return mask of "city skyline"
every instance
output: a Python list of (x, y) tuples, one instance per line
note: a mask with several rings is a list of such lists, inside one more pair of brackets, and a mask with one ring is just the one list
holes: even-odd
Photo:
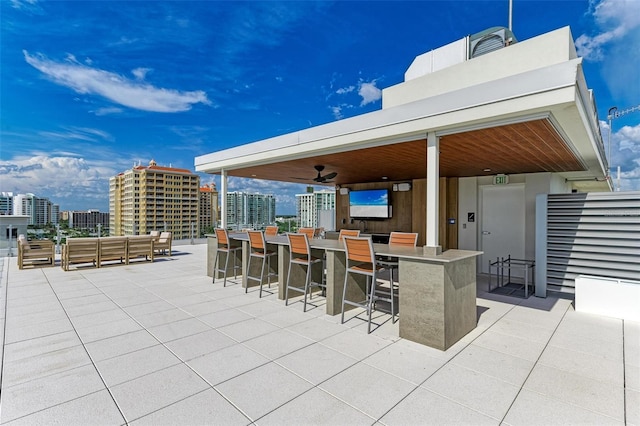
[[(508, 1), (424, 2), (178, 2), (61, 2), (15, 1), (2, 3), (2, 104), (0, 166), (0, 191), (41, 193), (66, 210), (108, 209), (108, 178), (139, 163), (146, 164), (153, 159), (160, 165), (194, 170), (193, 159), (199, 155), (381, 109), (381, 89), (401, 82), (405, 71), (415, 56), (495, 25), (508, 25)], [(640, 64), (640, 14), (637, 2), (616, 0), (592, 1), (513, 1), (513, 31), (519, 42), (569, 24), (582, 62), (588, 86), (594, 90), (605, 148), (609, 140), (607, 113), (614, 105), (621, 111), (640, 105), (640, 82), (636, 74)], [(640, 190), (640, 110), (614, 119), (611, 137), (612, 167), (622, 167), (622, 190)], [(229, 190), (276, 195), (277, 214), (295, 214), (295, 194), (306, 192), (303, 184), (229, 178)], [(201, 184), (214, 183), (219, 187), (220, 177), (200, 174)]]

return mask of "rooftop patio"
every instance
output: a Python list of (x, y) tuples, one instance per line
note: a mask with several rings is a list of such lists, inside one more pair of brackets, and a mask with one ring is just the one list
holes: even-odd
[(0, 258), (0, 298), (3, 348), (0, 405), (0, 423), (13, 425), (162, 424), (388, 424), (640, 424), (640, 324), (575, 312), (571, 299), (561, 297), (522, 299), (486, 293), (486, 282), (478, 279), (478, 327), (444, 353), (397, 337), (398, 331), (388, 315), (377, 313), (378, 327), (368, 336), (365, 322), (354, 317), (341, 326), (340, 318), (324, 315), (324, 306), (303, 313), (301, 302), (285, 307), (275, 294), (259, 299), (255, 288), (246, 295), (239, 284), (212, 283), (206, 272), (206, 244), (177, 246), (172, 256), (152, 262), (99, 268), (80, 268), (67, 272), (58, 267), (18, 271), (15, 258)]

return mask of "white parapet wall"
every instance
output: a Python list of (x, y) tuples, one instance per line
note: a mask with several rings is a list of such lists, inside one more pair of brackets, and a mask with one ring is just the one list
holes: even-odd
[(640, 281), (622, 280), (602, 277), (583, 275), (579, 275), (575, 281), (575, 311), (612, 317), (627, 320), (640, 322)]

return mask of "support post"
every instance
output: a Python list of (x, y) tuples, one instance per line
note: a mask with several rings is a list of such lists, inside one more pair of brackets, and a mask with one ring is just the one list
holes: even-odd
[(536, 213), (535, 217), (536, 222), (535, 245), (535, 296), (540, 297), (547, 297), (547, 221), (547, 208), (548, 198), (547, 194), (538, 194), (536, 197)]
[(227, 177), (227, 172), (223, 169), (221, 172), (220, 198), (221, 203), (220, 214), (220, 227), (227, 230), (227, 220), (228, 222), (227, 213), (227, 184), (228, 186)]
[(426, 222), (426, 245), (424, 249), (425, 254), (438, 255), (443, 251), (439, 243), (439, 137), (433, 132), (427, 133), (427, 167)]
[(8, 241), (8, 257), (12, 257), (13, 256), (12, 251), (12, 240), (13, 228), (11, 224), (9, 224), (8, 227), (8, 232), (9, 236)]

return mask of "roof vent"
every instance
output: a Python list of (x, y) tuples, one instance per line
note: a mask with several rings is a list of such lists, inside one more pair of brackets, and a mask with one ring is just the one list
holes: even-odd
[(471, 59), (500, 49), (516, 42), (516, 40), (512, 32), (506, 28), (502, 27), (494, 27), (470, 36), (469, 41), (469, 59)]

